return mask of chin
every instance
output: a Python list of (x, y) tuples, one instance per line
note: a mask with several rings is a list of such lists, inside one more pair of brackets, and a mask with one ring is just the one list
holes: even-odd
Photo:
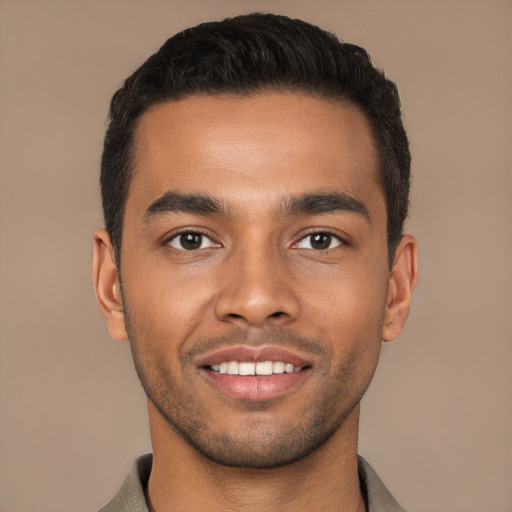
[(207, 460), (223, 466), (253, 469), (269, 469), (285, 466), (304, 459), (323, 445), (338, 431), (358, 403), (353, 404), (337, 416), (320, 414), (320, 411), (314, 411), (307, 420), (291, 425), (279, 427), (275, 424), (269, 426), (260, 421), (242, 430), (227, 427), (222, 433), (211, 427), (204, 421), (199, 421), (197, 416), (192, 419), (189, 409), (188, 414), (176, 414), (177, 410), (170, 413), (156, 404), (150, 398), (163, 420), (183, 440)]

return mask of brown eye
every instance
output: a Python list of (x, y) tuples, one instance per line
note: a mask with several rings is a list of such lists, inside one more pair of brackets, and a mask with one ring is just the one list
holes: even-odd
[(175, 236), (168, 242), (170, 246), (176, 249), (180, 250), (191, 251), (215, 246), (214, 242), (209, 238), (201, 233), (193, 232), (185, 232), (187, 233), (182, 233)]
[(321, 233), (314, 233), (306, 236), (300, 240), (296, 247), (301, 249), (324, 250), (331, 249), (340, 245), (342, 242), (339, 238), (329, 233)]

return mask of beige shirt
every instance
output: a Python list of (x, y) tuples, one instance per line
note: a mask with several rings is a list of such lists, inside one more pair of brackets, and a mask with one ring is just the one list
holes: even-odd
[[(98, 512), (149, 512), (144, 493), (150, 474), (152, 462), (152, 454), (146, 454), (135, 461), (121, 488), (114, 498)], [(384, 485), (377, 474), (366, 460), (358, 455), (358, 469), (361, 488), (367, 504), (367, 512), (406, 512), (397, 502)]]

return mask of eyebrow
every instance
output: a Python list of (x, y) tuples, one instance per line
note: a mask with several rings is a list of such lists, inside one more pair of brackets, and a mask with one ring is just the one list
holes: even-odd
[(146, 222), (151, 218), (170, 213), (188, 213), (205, 215), (209, 215), (213, 214), (222, 215), (226, 213), (224, 208), (219, 200), (210, 196), (202, 194), (185, 194), (173, 191), (169, 191), (159, 198), (154, 201), (147, 209), (143, 217)]
[[(286, 215), (318, 215), (339, 212), (355, 213), (364, 217), (371, 222), (369, 213), (365, 205), (360, 201), (342, 192), (334, 191), (329, 191), (289, 197), (283, 200), (283, 210)], [(151, 218), (171, 213), (187, 213), (203, 215), (218, 215), (227, 217), (228, 213), (221, 200), (209, 195), (199, 193), (187, 194), (176, 191), (169, 191), (153, 202), (146, 210), (143, 219), (148, 222)]]
[(344, 212), (355, 213), (361, 215), (371, 222), (371, 217), (364, 203), (342, 192), (333, 191), (311, 194), (307, 194), (291, 198), (286, 201), (285, 210), (293, 215), (307, 214), (311, 215), (335, 213), (336, 212)]

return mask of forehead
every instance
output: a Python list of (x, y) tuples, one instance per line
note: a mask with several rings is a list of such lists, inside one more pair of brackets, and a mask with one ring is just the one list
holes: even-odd
[(274, 198), (278, 200), (291, 194), (300, 194), (329, 189), (341, 191), (364, 201), (383, 200), (378, 175), (378, 161), (369, 124), (363, 114), (354, 106), (347, 103), (292, 94), (268, 93), (249, 97), (217, 96), (196, 96), (155, 105), (141, 116), (134, 137), (134, 171), (126, 206), (127, 215), (131, 208), (142, 209), (169, 190), (215, 195), (236, 207), (237, 204), (251, 205), (260, 210)]

